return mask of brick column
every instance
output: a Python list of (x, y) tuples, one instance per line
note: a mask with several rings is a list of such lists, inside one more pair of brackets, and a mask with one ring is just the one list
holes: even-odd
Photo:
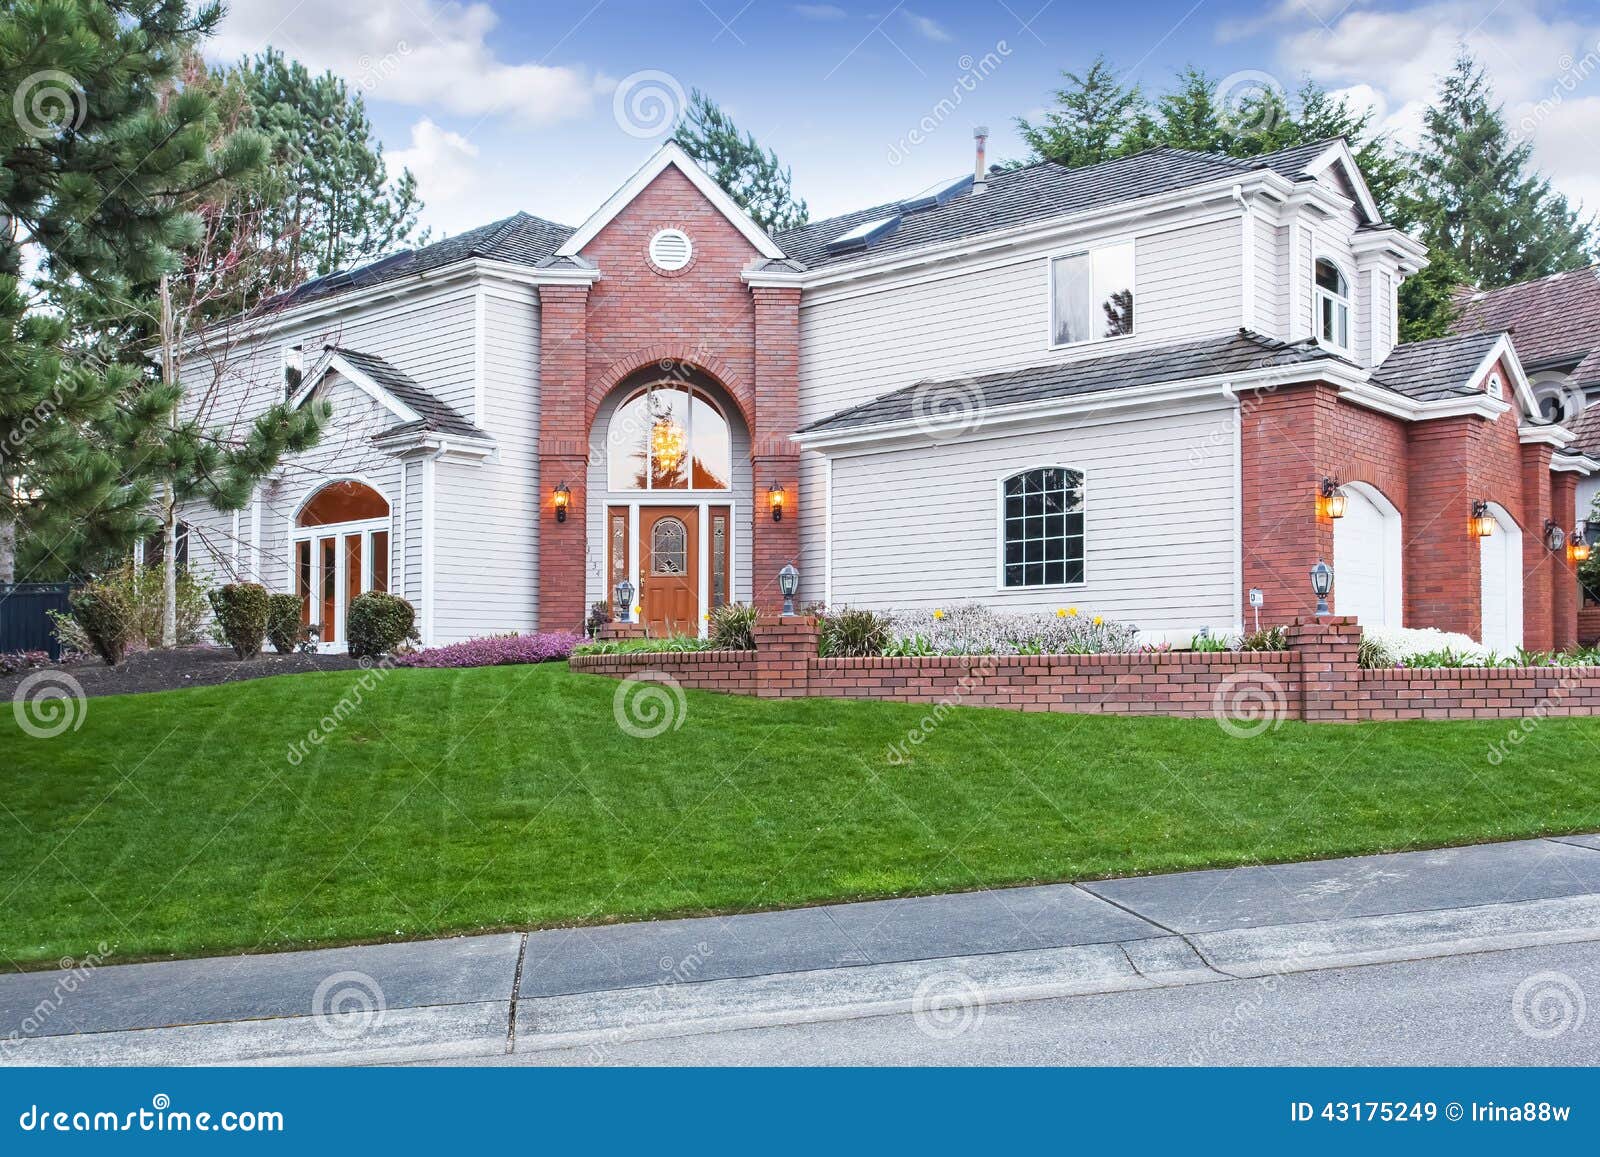
[[(538, 533), (538, 626), (541, 631), (571, 630), (581, 632), (585, 619), (586, 493), (588, 416), (586, 378), (588, 285), (541, 285), (539, 291), (541, 309), (539, 458), (537, 472), (540, 514)], [(571, 493), (566, 521), (557, 523), (552, 495), (556, 485), (566, 483)]]
[(763, 698), (779, 698), (802, 697), (807, 694), (810, 663), (816, 658), (819, 632), (815, 617), (797, 616), (764, 616), (758, 619), (753, 631), (756, 648), (757, 670), (756, 695)]
[(1301, 717), (1307, 722), (1353, 722), (1357, 719), (1360, 688), (1359, 648), (1361, 631), (1353, 617), (1300, 618), (1288, 628), (1289, 647), (1299, 661), (1301, 685)]
[[(800, 290), (796, 287), (752, 286), (755, 312), (754, 387), (752, 458), (754, 494), (752, 537), (752, 591), (755, 604), (764, 611), (776, 613), (783, 602), (777, 586), (777, 573), (787, 563), (799, 564), (799, 529), (801, 520), (813, 516), (804, 503), (799, 484), (799, 453), (790, 437), (798, 427), (798, 352)], [(774, 483), (786, 490), (782, 522), (773, 522), (767, 492)], [(802, 602), (821, 590), (821, 575), (802, 575)]]
[[(1569, 561), (1568, 553), (1564, 549), (1552, 558), (1552, 646), (1556, 649), (1566, 649), (1576, 646), (1578, 641), (1577, 618), (1579, 603), (1579, 586), (1575, 564)], [(1577, 521), (1575, 517), (1577, 474), (1566, 471), (1549, 474), (1549, 488), (1551, 495), (1552, 517), (1562, 524), (1564, 530), (1570, 534)]]
[(1410, 522), (1404, 526), (1404, 624), (1418, 628), (1435, 627), (1481, 639), (1481, 561), (1479, 544), (1467, 533), (1472, 500), (1483, 495), (1471, 473), (1478, 445), (1488, 424), (1481, 417), (1461, 416), (1412, 423), (1408, 430), (1408, 511), (1413, 512)]
[(1563, 552), (1550, 552), (1544, 542), (1546, 520), (1556, 516), (1552, 508), (1551, 464), (1552, 448), (1544, 444), (1522, 444), (1521, 455), (1523, 509), (1520, 514), (1523, 560), (1523, 646), (1531, 650), (1550, 650), (1553, 646), (1553, 630), (1556, 617), (1553, 610), (1556, 587), (1564, 581), (1567, 572)]

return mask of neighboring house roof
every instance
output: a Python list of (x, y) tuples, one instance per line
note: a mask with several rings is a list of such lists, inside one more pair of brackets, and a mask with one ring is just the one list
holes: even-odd
[(476, 257), (532, 267), (551, 264), (557, 250), (573, 234), (573, 229), (522, 212), (418, 249), (404, 251), (350, 271), (337, 273), (308, 281), (265, 302), (262, 309), (278, 310), (333, 296), (351, 290), (418, 275)]
[(1569, 427), (1575, 436), (1574, 440), (1566, 449), (1571, 452), (1579, 452), (1592, 456), (1600, 456), (1600, 405), (1591, 405), (1586, 408), (1580, 418)]
[(1480, 389), (1473, 376), (1489, 354), (1505, 335), (1502, 331), (1485, 331), (1408, 343), (1395, 347), (1381, 365), (1372, 372), (1372, 381), (1419, 401), (1429, 401), (1471, 394)]
[(1096, 165), (1069, 168), (1050, 161), (991, 173), (982, 193), (969, 193), (925, 209), (903, 211), (898, 201), (811, 223), (773, 237), (786, 256), (815, 268), (859, 258), (861, 249), (830, 251), (828, 244), (857, 227), (900, 215), (894, 231), (870, 243), (872, 254), (908, 250), (1126, 202), (1265, 169), (1276, 171), (1293, 180), (1315, 180), (1306, 167), (1337, 145), (1336, 139), (1245, 159), (1162, 146)]
[(1578, 366), (1573, 378), (1580, 387), (1600, 389), (1600, 323), (1600, 267), (1589, 267), (1487, 291), (1461, 290), (1455, 300), (1460, 312), (1452, 328), (1458, 333), (1478, 331), (1511, 331), (1525, 366), (1530, 370)]
[(955, 411), (974, 412), (1027, 403), (1051, 401), (1080, 395), (1232, 374), (1278, 366), (1339, 359), (1311, 340), (1288, 343), (1245, 330), (1231, 334), (1174, 345), (1123, 351), (1090, 358), (937, 382), (924, 380), (838, 413), (803, 428), (802, 434), (871, 427), (945, 415)]
[(377, 388), (398, 403), (399, 407), (391, 407), (403, 420), (383, 431), (385, 436), (413, 429), (481, 439), (489, 436), (452, 407), (418, 384), (402, 371), (380, 357), (341, 347), (330, 347), (325, 352), (325, 363), (309, 376), (294, 399), (295, 406), (304, 402), (329, 371), (354, 371), (347, 376), (358, 377), (356, 384), (364, 389)]

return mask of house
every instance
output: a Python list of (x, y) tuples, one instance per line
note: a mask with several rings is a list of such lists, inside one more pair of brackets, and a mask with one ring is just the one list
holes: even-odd
[(901, 200), (769, 237), (673, 142), (661, 147), (575, 230), (524, 214), (297, 289), (271, 305), (213, 410), (241, 422), (269, 397), (328, 398), (336, 417), (322, 445), (285, 463), (244, 512), (185, 512), (210, 568), (302, 594), (305, 616), (339, 647), (345, 606), (361, 589), (390, 589), (412, 600), (431, 644), (495, 632), (574, 628), (626, 578), (639, 593), (629, 615), (659, 631), (698, 631), (710, 609), (731, 600), (777, 605), (776, 574), (789, 561), (801, 571), (800, 601), (888, 608), (976, 601), (1021, 612), (1074, 608), (1137, 624), (1152, 642), (1291, 620), (1316, 606), (1307, 574), (1320, 559), (1334, 567), (1333, 609), (1372, 624), (1434, 626), (1466, 632), (1501, 648), (1571, 643), (1576, 615), (1570, 562), (1546, 541), (1547, 524), (1571, 525), (1576, 482), (1598, 468), (1561, 425), (1545, 421), (1511, 335), (1492, 331), (1397, 347), (1397, 287), (1427, 261), (1421, 245), (1383, 221), (1345, 142), (1334, 140), (1243, 160), (1164, 147), (1078, 170), (1049, 163), (955, 177)]
[[(1454, 331), (1462, 333), (1490, 330), (1512, 332), (1545, 419), (1567, 426), (1576, 436), (1569, 448), (1600, 458), (1600, 357), (1600, 266), (1592, 266), (1488, 291), (1464, 289), (1457, 295)], [(1600, 640), (1600, 595), (1585, 589), (1580, 591), (1579, 640), (1587, 644)], [(1580, 478), (1577, 486), (1576, 517), (1579, 522), (1590, 520), (1600, 487), (1599, 473)], [(1590, 544), (1600, 541), (1599, 522), (1585, 529)]]

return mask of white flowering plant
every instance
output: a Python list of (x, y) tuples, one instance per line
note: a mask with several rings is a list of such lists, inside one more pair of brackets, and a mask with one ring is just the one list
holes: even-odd
[(1519, 648), (1513, 654), (1503, 655), (1495, 652), (1465, 634), (1442, 631), (1434, 628), (1369, 627), (1363, 628), (1359, 659), (1362, 666), (1369, 668), (1403, 667), (1407, 668), (1595, 666), (1600, 663), (1600, 657), (1593, 648), (1563, 652), (1531, 651)]
[(1127, 653), (1137, 649), (1138, 628), (1130, 624), (1111, 621), (1099, 615), (1081, 612), (1075, 607), (1062, 607), (1052, 613), (999, 613), (976, 603), (942, 609), (896, 610), (888, 613), (890, 641), (883, 649), (887, 655), (1026, 655)]

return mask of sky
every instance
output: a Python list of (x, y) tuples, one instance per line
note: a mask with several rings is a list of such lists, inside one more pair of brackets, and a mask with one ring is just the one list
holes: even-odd
[(332, 69), (364, 95), (392, 172), (408, 166), (417, 177), (434, 236), (457, 232), (522, 210), (570, 225), (580, 225), (664, 139), (690, 91), (701, 88), (793, 169), (795, 188), (817, 219), (899, 198), (972, 168), (974, 126), (989, 127), (991, 161), (1025, 156), (1014, 118), (1039, 114), (1064, 70), (1081, 71), (1102, 51), (1125, 79), (1159, 93), (1186, 64), (1204, 68), (1231, 102), (1264, 85), (1292, 92), (1306, 76), (1368, 108), (1400, 142), (1415, 142), (1423, 109), (1462, 42), (1486, 65), (1514, 132), (1534, 142), (1536, 164), (1568, 196), (1600, 211), (1600, 3), (1529, 0), (1135, 0), (1118, 4), (1034, 0), (790, 3), (777, 0), (578, 0), (572, 3), (520, 3), (510, 0), (234, 0), (208, 55), (226, 61), (272, 44), (316, 70)]

